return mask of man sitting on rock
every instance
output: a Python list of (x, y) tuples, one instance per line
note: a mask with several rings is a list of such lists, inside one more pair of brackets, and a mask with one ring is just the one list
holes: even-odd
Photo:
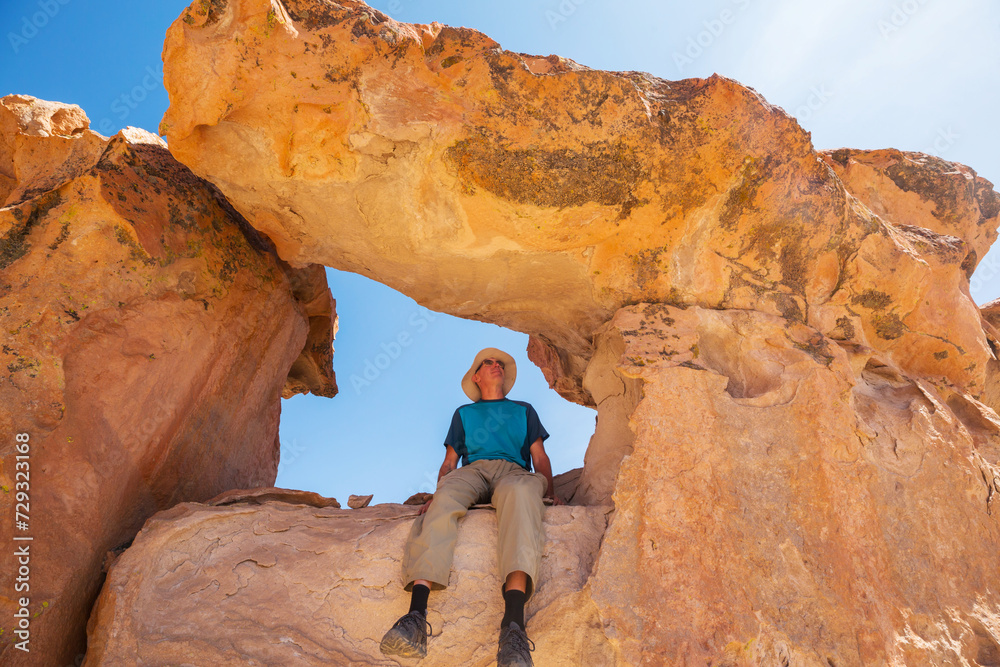
[[(525, 633), (524, 606), (531, 594), (540, 563), (544, 539), (542, 524), (543, 495), (562, 505), (555, 496), (550, 463), (542, 443), (548, 436), (531, 404), (505, 398), (516, 380), (516, 363), (511, 356), (495, 348), (481, 349), (462, 381), (462, 388), (473, 402), (456, 409), (445, 441), (446, 451), (433, 498), (423, 505), (411, 531), (403, 562), (405, 589), (412, 591), (410, 610), (384, 635), (380, 648), (385, 655), (424, 658), (430, 629), (425, 616), (430, 589), (443, 589), (448, 583), (457, 533), (457, 523), (473, 503), (490, 501), (496, 509), (499, 531), (497, 550), (506, 610), (501, 625), (497, 658), (499, 667), (532, 666), (530, 651), (535, 648)], [(529, 472), (532, 462), (537, 472)]]

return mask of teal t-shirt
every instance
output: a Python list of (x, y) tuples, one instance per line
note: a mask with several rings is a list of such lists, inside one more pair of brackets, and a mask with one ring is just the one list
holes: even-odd
[(539, 437), (544, 441), (549, 435), (541, 424), (536, 412), (530, 403), (505, 399), (485, 400), (461, 406), (455, 412), (444, 444), (453, 447), (460, 456), (463, 465), (482, 459), (502, 459), (516, 463), (527, 470), (531, 470), (530, 447)]

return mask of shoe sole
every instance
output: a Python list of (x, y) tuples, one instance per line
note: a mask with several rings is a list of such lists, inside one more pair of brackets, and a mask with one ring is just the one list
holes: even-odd
[(380, 650), (384, 655), (411, 658), (422, 658), (426, 657), (426, 649), (422, 650), (418, 647), (415, 647), (400, 636), (396, 635), (387, 635), (383, 639), (380, 645)]
[(498, 660), (498, 667), (533, 667), (533, 661), (514, 660), (512, 661), (508, 661), (501, 663)]

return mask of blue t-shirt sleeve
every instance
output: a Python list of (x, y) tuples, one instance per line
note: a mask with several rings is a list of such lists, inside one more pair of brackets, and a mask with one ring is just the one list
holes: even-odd
[(453, 416), (450, 427), (445, 439), (444, 444), (453, 448), (460, 455), (465, 453), (465, 432), (463, 423), (458, 409), (456, 409)]
[(534, 408), (529, 404), (526, 411), (527, 429), (526, 444), (531, 445), (540, 437), (543, 441), (549, 437), (549, 433), (545, 429), (541, 423), (539, 418)]

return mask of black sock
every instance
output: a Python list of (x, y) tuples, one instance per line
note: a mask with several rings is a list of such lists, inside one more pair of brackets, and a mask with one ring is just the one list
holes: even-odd
[(525, 591), (509, 590), (503, 593), (505, 604), (505, 613), (501, 625), (501, 629), (507, 628), (511, 622), (516, 622), (521, 629), (525, 630), (524, 613), (524, 609), (527, 597)]
[(430, 590), (427, 586), (420, 584), (415, 584), (412, 588), (412, 594), (410, 607), (409, 611), (419, 611), (426, 613), (429, 594)]

